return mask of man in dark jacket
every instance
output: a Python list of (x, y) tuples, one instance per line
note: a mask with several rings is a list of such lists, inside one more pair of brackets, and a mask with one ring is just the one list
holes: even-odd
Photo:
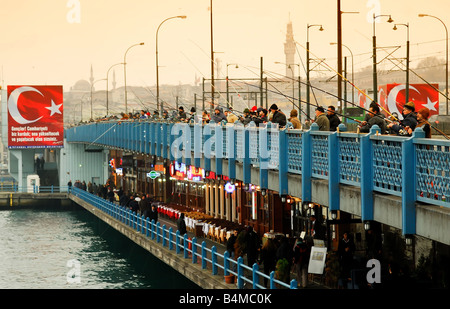
[(384, 115), (380, 113), (380, 111), (378, 105), (372, 105), (369, 107), (368, 120), (369, 121), (364, 121), (361, 123), (360, 132), (363, 133), (368, 133), (373, 125), (377, 125), (381, 130), (380, 134), (385, 134), (386, 132), (386, 124)]
[(327, 115), (328, 120), (329, 118), (330, 130), (331, 131), (336, 131), (337, 128), (341, 122), (341, 121), (335, 112), (335, 107), (331, 105), (332, 106), (328, 106)]
[(223, 112), (222, 108), (218, 107), (216, 107), (214, 111), (214, 113), (211, 117), (211, 121), (214, 121), (215, 123), (219, 123), (224, 120), (227, 121), (227, 119), (224, 113)]
[(272, 113), (273, 114), (271, 122), (279, 124), (279, 126), (280, 128), (286, 126), (287, 121), (286, 118), (285, 114), (280, 110), (278, 108), (276, 104), (272, 104), (270, 108), (270, 110)]
[(417, 120), (415, 112), (415, 104), (411, 101), (404, 105), (402, 113), (403, 117), (403, 121), (402, 119), (399, 124), (395, 124), (391, 123), (388, 126), (393, 132), (399, 135), (408, 135), (408, 129), (410, 129), (414, 132), (416, 125), (417, 127)]

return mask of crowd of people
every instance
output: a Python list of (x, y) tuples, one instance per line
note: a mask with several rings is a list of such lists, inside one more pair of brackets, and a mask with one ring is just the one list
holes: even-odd
[[(115, 116), (103, 117), (99, 121), (111, 120), (122, 121), (161, 120), (175, 122), (182, 122), (191, 123), (195, 120), (201, 121), (203, 125), (211, 122), (224, 124), (227, 123), (241, 123), (246, 126), (252, 122), (258, 127), (263, 123), (273, 123), (278, 124), (279, 128), (299, 129), (303, 128), (302, 122), (296, 109), (292, 109), (288, 117), (276, 104), (272, 104), (269, 109), (262, 107), (253, 106), (252, 108), (245, 108), (242, 113), (236, 111), (230, 106), (226, 107), (216, 106), (211, 114), (205, 109), (201, 113), (197, 113), (196, 108), (192, 107), (189, 112), (186, 112), (183, 106), (179, 106), (177, 110), (172, 110), (170, 114), (165, 108), (160, 116), (157, 110), (152, 113), (147, 110), (142, 110), (137, 113), (121, 113), (119, 117)], [(431, 137), (431, 127), (428, 119), (430, 116), (430, 109), (423, 107), (416, 111), (414, 102), (410, 101), (404, 105), (402, 113), (403, 119), (399, 120), (398, 114), (394, 112), (387, 117), (381, 112), (380, 107), (375, 101), (371, 103), (363, 121), (356, 120), (359, 122), (358, 130), (362, 133), (368, 133), (375, 124), (380, 128), (380, 134), (391, 134), (403, 136), (411, 136), (416, 127), (421, 127), (425, 132), (426, 137)], [(317, 124), (320, 131), (329, 131), (333, 132), (338, 130), (338, 126), (342, 123), (342, 118), (355, 119), (342, 115), (339, 117), (334, 106), (330, 104), (327, 108), (320, 106), (315, 107), (315, 114), (314, 118), (306, 119), (304, 123), (308, 128), (313, 122)]]

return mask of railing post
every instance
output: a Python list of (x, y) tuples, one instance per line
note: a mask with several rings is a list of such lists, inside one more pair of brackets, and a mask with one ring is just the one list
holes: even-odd
[(416, 233), (416, 207), (415, 207), (417, 195), (416, 194), (416, 177), (417, 179), (416, 170), (416, 160), (417, 162), (416, 149), (414, 143), (414, 138), (425, 138), (425, 133), (422, 128), (418, 128), (413, 132), (412, 137), (405, 140), (402, 145), (402, 231), (403, 235), (412, 235)]
[(206, 256), (207, 253), (206, 248), (206, 243), (207, 242), (203, 241), (201, 247), (202, 266), (202, 269), (206, 269), (207, 265)]
[(257, 285), (259, 282), (259, 277), (258, 272), (257, 274), (259, 268), (257, 263), (254, 263), (252, 268), (253, 280), (253, 289), (257, 289)]
[(338, 133), (334, 132), (333, 134), (328, 135), (328, 184), (329, 206), (329, 211), (336, 211), (340, 209), (340, 195), (339, 178), (340, 174), (339, 145)]
[(275, 271), (271, 271), (270, 274), (270, 280), (269, 285), (270, 289), (276, 289), (275, 283), (274, 281), (275, 275)]
[(192, 262), (193, 264), (197, 264), (197, 254), (196, 256), (197, 250), (196, 250), (197, 248), (197, 238), (195, 237), (193, 237), (192, 242)]
[(156, 223), (156, 227), (157, 243), (161, 242), (160, 241), (161, 236), (160, 233), (160, 222), (158, 222)]
[(311, 131), (318, 130), (318, 125), (315, 123), (313, 123), (310, 129), (302, 134), (302, 202), (310, 202), (312, 198), (312, 185), (311, 181), (312, 175), (312, 142)]
[(237, 259), (237, 285), (238, 289), (242, 289), (243, 287), (243, 278), (242, 280), (243, 271), (242, 266), (243, 262), (243, 258), (242, 256)]
[(173, 229), (171, 226), (169, 229), (169, 250), (173, 250)]
[(184, 258), (187, 259), (188, 257), (188, 235), (187, 233), (183, 235), (183, 242)]
[(235, 128), (234, 130), (235, 125), (231, 126), (227, 126), (226, 129), (227, 146), (228, 166), (228, 174), (230, 179), (236, 179), (236, 158), (235, 137)]
[(155, 233), (156, 225), (154, 220), (152, 220), (151, 223), (151, 239), (154, 240), (155, 238)]
[(286, 130), (280, 130), (279, 135), (279, 162), (278, 166), (279, 170), (279, 194), (280, 196), (288, 194), (288, 138)]
[(223, 164), (223, 127), (220, 122), (219, 124), (215, 126), (214, 130), (215, 130), (214, 140), (215, 146), (215, 160), (216, 174), (219, 175), (223, 175), (223, 170), (222, 172)]
[(146, 222), (146, 236), (149, 237), (150, 233), (150, 221), (147, 217)]
[(229, 257), (230, 255), (228, 251), (225, 251), (224, 254), (224, 276), (225, 276), (229, 275), (228, 271), (230, 263), (229, 261)]
[(297, 283), (296, 279), (292, 279), (290, 283), (290, 289), (297, 289)]
[(373, 144), (371, 138), (371, 136), (377, 132), (380, 132), (380, 128), (375, 124), (370, 130), (369, 134), (361, 136), (360, 140), (361, 172), (361, 178), (360, 182), (361, 192), (361, 217), (362, 221), (370, 221), (374, 219), (373, 208), (373, 189), (374, 185), (373, 176)]
[(180, 233), (177, 229), (176, 233), (176, 237), (175, 239), (176, 245), (176, 253), (179, 254), (180, 252)]
[(217, 260), (217, 249), (214, 245), (211, 249), (211, 253), (212, 269), (212, 273), (213, 275), (217, 275), (218, 271)]
[(167, 243), (166, 229), (166, 225), (164, 224), (162, 227), (162, 243), (163, 247), (166, 247)]

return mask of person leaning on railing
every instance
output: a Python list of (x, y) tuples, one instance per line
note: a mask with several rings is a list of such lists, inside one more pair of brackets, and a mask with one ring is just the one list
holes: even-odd
[[(431, 127), (429, 123), (428, 124), (428, 120), (430, 113), (429, 109), (425, 107), (423, 107), (417, 111), (417, 123), (418, 121), (416, 128), (421, 127), (425, 133), (425, 137), (427, 138), (431, 138)], [(409, 135), (412, 135), (413, 130), (410, 128), (407, 129)]]
[(363, 133), (368, 133), (373, 125), (377, 125), (380, 129), (381, 130), (380, 134), (386, 134), (386, 123), (384, 115), (380, 113), (380, 109), (379, 109), (378, 105), (371, 105), (369, 108), (368, 118), (361, 123), (360, 128), (360, 132)]

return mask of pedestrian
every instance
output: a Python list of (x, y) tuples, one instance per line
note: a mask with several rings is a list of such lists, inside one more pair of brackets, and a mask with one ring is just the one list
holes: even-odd
[(337, 115), (336, 115), (334, 106), (330, 105), (329, 107), (328, 105), (327, 116), (327, 117), (329, 121), (329, 130), (334, 132), (335, 130), (336, 132), (337, 128), (341, 122), (341, 121)]
[[(261, 249), (260, 254), (260, 259), (263, 264), (265, 274), (269, 276), (272, 271), (275, 271), (276, 265), (276, 260), (277, 262), (276, 256), (277, 248), (273, 239), (269, 238), (265, 242)], [(268, 280), (265, 276), (264, 279), (264, 284), (267, 289), (267, 284)]]
[(185, 221), (185, 217), (184, 213), (181, 213), (179, 218), (177, 220), (177, 228), (180, 233), (181, 237), (182, 236), (187, 233), (186, 225)]
[(158, 219), (158, 212), (156, 203), (152, 203), (151, 206), (151, 210), (149, 212), (149, 216), (150, 222), (154, 221), (155, 225), (157, 223)]
[(315, 110), (316, 116), (314, 120), (314, 121), (319, 127), (319, 131), (330, 131), (330, 123), (326, 115), (325, 116), (325, 111), (323, 107), (319, 106), (317, 106)]
[(178, 110), (179, 110), (178, 117), (179, 120), (183, 122), (186, 120), (187, 116), (183, 106), (180, 106)]
[(308, 269), (310, 254), (310, 249), (307, 243), (300, 237), (297, 240), (293, 250), (294, 254), (293, 262), (296, 268), (297, 282), (301, 288), (306, 288), (308, 283)]
[(351, 274), (351, 270), (353, 266), (353, 257), (355, 250), (355, 245), (352, 239), (349, 237), (348, 232), (344, 232), (343, 237), (339, 242), (338, 247), (338, 251), (340, 266), (340, 278), (342, 281), (343, 286), (346, 286), (346, 282), (350, 281)]
[(292, 111), (291, 109), (289, 121), (292, 123), (294, 129), (301, 129), (302, 127), (301, 123), (298, 117), (298, 113), (297, 110), (293, 109)]
[(148, 213), (148, 204), (146, 200), (146, 196), (143, 194), (142, 193), (140, 201), (138, 202), (140, 214), (145, 216), (143, 217), (146, 218), (146, 213)]
[(270, 108), (270, 110), (272, 113), (272, 118), (271, 122), (273, 123), (277, 123), (279, 126), (281, 128), (285, 127), (287, 122), (285, 114), (280, 110), (279, 110), (277, 105), (276, 104), (272, 104)]
[(202, 123), (205, 124), (209, 123), (211, 118), (210, 117), (209, 113), (205, 110), (203, 110), (202, 115)]
[(260, 242), (259, 237), (250, 225), (247, 228), (247, 243), (246, 247), (247, 251), (247, 258), (248, 266), (252, 268), (253, 264), (257, 262), (260, 248)]
[(71, 191), (72, 187), (72, 182), (70, 179), (67, 185), (68, 185), (68, 187), (69, 193)]
[(267, 123), (268, 121), (268, 120), (267, 116), (268, 112), (266, 109), (262, 108), (258, 108), (257, 112), (257, 116), (253, 116), (253, 120), (258, 128), (261, 123)]
[(107, 198), (110, 202), (114, 202), (115, 198), (114, 197), (114, 192), (112, 188), (110, 186), (107, 194)]

